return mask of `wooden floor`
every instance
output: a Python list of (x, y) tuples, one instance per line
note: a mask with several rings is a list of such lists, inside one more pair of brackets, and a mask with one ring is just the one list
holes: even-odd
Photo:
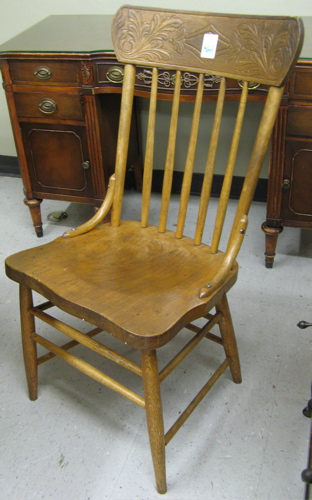
[[(256, 202), (252, 206), (248, 231), (239, 260), (240, 268), (238, 282), (229, 297), (241, 357), (243, 384), (235, 386), (229, 377), (223, 377), (167, 448), (168, 492), (164, 498), (171, 500), (295, 500), (303, 498), (304, 486), (301, 480), (301, 472), (306, 466), (310, 421), (301, 414), (310, 396), (312, 329), (300, 330), (295, 325), (300, 320), (312, 321), (312, 232), (286, 228), (279, 238), (274, 268), (270, 271), (264, 267), (264, 237), (260, 227), (265, 218), (265, 204)], [(18, 286), (5, 277), (3, 267), (0, 274), (1, 400), (0, 428), (2, 489), (0, 497), (12, 500), (58, 499), (77, 500), (154, 500), (159, 497), (155, 491), (144, 413), (140, 408), (106, 389), (56, 359), (40, 367), (39, 399), (34, 403), (28, 400), (20, 345), (18, 311)], [(1, 260), (13, 252), (49, 241), (88, 218), (93, 208), (46, 201), (42, 202), (44, 237), (39, 239), (34, 235), (28, 210), (23, 206), (21, 179), (0, 176), (0, 200)], [(187, 399), (193, 383), (201, 385), (200, 375), (205, 368), (200, 349), (197, 353), (197, 367), (187, 362), (162, 384), (166, 428), (174, 421), (181, 401)], [(128, 193), (125, 206), (128, 218), (137, 219), (136, 193)], [(65, 209), (70, 217), (58, 224), (47, 221), (48, 213)], [(121, 370), (120, 377), (127, 377), (127, 383), (138, 389), (139, 379)], [(242, 299), (247, 306), (241, 313)], [(128, 354), (130, 348), (123, 346), (124, 353)], [(108, 374), (117, 368), (108, 366)], [(211, 357), (212, 369), (215, 356)]]

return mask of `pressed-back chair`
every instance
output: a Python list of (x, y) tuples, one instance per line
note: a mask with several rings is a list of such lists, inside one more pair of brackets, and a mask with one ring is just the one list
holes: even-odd
[[(299, 55), (302, 43), (303, 29), (301, 21), (295, 18), (222, 15), (124, 6), (116, 13), (112, 27), (112, 35), (117, 59), (125, 65), (115, 174), (111, 177), (108, 192), (101, 208), (91, 220), (50, 243), (13, 255), (6, 260), (7, 276), (20, 283), (20, 302), (23, 348), (30, 399), (37, 399), (37, 366), (56, 355), (96, 380), (145, 408), (151, 449), (158, 492), (166, 492), (165, 446), (170, 440), (225, 370), (229, 367), (234, 382), (241, 383), (241, 373), (236, 342), (226, 295), (236, 281), (238, 269), (236, 258), (246, 232), (249, 209), (283, 92), (283, 86)], [(203, 338), (224, 346), (225, 358), (168, 431), (164, 431), (160, 384)], [(122, 205), (133, 101), (142, 68), (149, 68), (149, 113), (146, 138), (141, 217), (139, 221), (122, 220)], [(247, 162), (246, 177), (224, 252), (219, 249), (241, 133), (250, 82), (268, 85), (267, 98), (250, 158)], [(242, 89), (211, 241), (207, 244), (203, 237), (217, 148), (221, 146), (220, 126), (228, 79), (240, 80)], [(185, 227), (206, 78), (211, 79), (211, 74), (220, 82), (210, 139), (206, 139), (207, 157), (198, 211), (193, 227), (193, 234), (185, 235)], [(181, 91), (191, 81), (194, 91), (194, 109), (186, 158), (176, 229), (171, 231), (167, 229), (176, 149), (179, 145), (178, 122)], [(143, 397), (68, 351), (77, 344), (81, 344), (143, 378)], [(163, 185), (158, 226), (150, 225), (149, 218), (154, 151), (166, 148)], [(162, 96), (159, 86), (165, 76), (173, 86), (168, 143), (158, 145), (155, 130), (158, 98)], [(173, 340), (182, 329), (192, 331), (192, 337), (164, 368), (159, 371), (156, 351)], [(104, 330), (141, 353), (141, 363), (133, 362), (92, 338)], [(52, 306), (94, 325), (89, 333), (82, 332), (47, 313)], [(73, 340), (60, 346), (39, 334), (35, 326), (35, 318), (47, 323)], [(32, 289), (45, 297), (48, 302), (33, 306)], [(50, 351), (41, 357), (37, 357), (37, 342)], [(111, 223), (99, 224), (111, 212)], [(200, 318), (206, 319), (204, 326), (193, 323)], [(221, 335), (209, 332), (216, 324)]]

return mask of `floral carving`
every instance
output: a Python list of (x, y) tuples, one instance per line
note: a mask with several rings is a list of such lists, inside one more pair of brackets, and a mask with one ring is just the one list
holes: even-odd
[(292, 56), (294, 49), (295, 41), (293, 36), (289, 36), (290, 32), (290, 25), (286, 22), (281, 25), (280, 24), (273, 30), (269, 30), (266, 22), (258, 26), (257, 24), (250, 22), (239, 25), (233, 35), (227, 48), (227, 58), (236, 64), (247, 74), (252, 73), (253, 75), (264, 74), (270, 77), (278, 75), (285, 61), (289, 60)]
[(125, 27), (125, 22), (121, 17), (117, 22), (119, 49), (128, 57), (153, 61), (170, 60), (172, 50), (182, 54), (184, 46), (184, 41), (185, 29), (181, 20), (175, 16), (163, 17), (157, 13), (153, 17), (150, 23), (144, 23), (140, 11), (129, 11), (129, 18)]
[(81, 71), (82, 81), (83, 85), (87, 85), (90, 83), (91, 77), (91, 66), (82, 61), (81, 62)]

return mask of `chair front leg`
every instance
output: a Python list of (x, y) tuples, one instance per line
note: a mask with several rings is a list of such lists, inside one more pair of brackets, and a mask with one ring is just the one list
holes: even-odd
[(223, 345), (229, 364), (233, 380), (236, 383), (241, 383), (242, 380), (239, 357), (235, 335), (230, 311), (226, 295), (224, 295), (216, 307), (216, 310), (222, 313), (222, 318), (219, 324)]
[(27, 287), (21, 284), (20, 287), (20, 307), (21, 327), (23, 350), (24, 359), (29, 395), (30, 400), (36, 400), (38, 396), (38, 378), (37, 355), (37, 351), (36, 342), (32, 341), (31, 335), (35, 330), (35, 325), (34, 316), (28, 310), (33, 306), (32, 291)]
[(142, 351), (142, 374), (144, 387), (146, 415), (149, 435), (150, 444), (158, 492), (162, 494), (167, 492), (166, 479), (165, 448), (164, 427), (159, 378), (156, 351)]

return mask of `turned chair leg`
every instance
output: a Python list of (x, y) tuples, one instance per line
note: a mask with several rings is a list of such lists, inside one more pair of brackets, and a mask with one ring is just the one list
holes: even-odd
[(37, 355), (37, 351), (36, 342), (32, 341), (31, 335), (35, 330), (35, 325), (34, 316), (29, 313), (29, 308), (33, 307), (32, 294), (30, 289), (23, 285), (20, 285), (20, 304), (21, 326), (22, 339), (24, 360), (29, 394), (30, 400), (36, 400), (38, 396), (38, 378)]
[(235, 335), (230, 311), (226, 295), (224, 295), (216, 307), (216, 310), (222, 313), (222, 318), (219, 324), (222, 339), (224, 348), (229, 364), (233, 380), (236, 383), (241, 383), (242, 380), (239, 357)]
[(167, 492), (166, 479), (165, 452), (164, 425), (161, 399), (159, 375), (157, 361), (156, 350), (150, 351), (142, 351), (142, 372), (144, 387), (146, 413), (149, 436), (151, 450), (158, 492), (163, 494)]

